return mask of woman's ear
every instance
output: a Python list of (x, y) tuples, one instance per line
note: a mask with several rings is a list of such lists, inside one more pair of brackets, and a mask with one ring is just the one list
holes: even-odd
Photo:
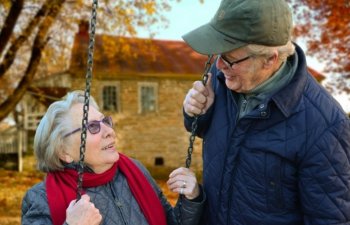
[(72, 163), (74, 161), (72, 156), (64, 150), (59, 153), (59, 158), (63, 161), (67, 163)]

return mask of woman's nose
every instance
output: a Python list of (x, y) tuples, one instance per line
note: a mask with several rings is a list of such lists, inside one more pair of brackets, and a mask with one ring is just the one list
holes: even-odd
[(110, 136), (114, 138), (115, 138), (115, 132), (113, 128), (103, 123), (102, 122), (102, 127), (101, 127), (103, 134), (104, 137), (110, 137)]

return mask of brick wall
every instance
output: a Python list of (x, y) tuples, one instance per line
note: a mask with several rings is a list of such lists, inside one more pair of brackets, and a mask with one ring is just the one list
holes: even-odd
[[(190, 87), (192, 86), (193, 80), (186, 80), (159, 78), (144, 78), (140, 79), (136, 78), (119, 80), (120, 94), (121, 112), (112, 114), (116, 126), (115, 128), (117, 136), (117, 150), (139, 160), (150, 169), (154, 169), (159, 171), (164, 169), (164, 173), (167, 174), (169, 170), (181, 166), (185, 166), (185, 162), (189, 140), (189, 134), (185, 129), (183, 125), (182, 108), (182, 104), (185, 95)], [(158, 84), (158, 112), (143, 114), (138, 113), (138, 82), (152, 82)], [(201, 139), (196, 138), (191, 168), (197, 172), (201, 172), (202, 165), (201, 154)], [(102, 88), (101, 85), (107, 81), (93, 80), (91, 95), (97, 100), (99, 105), (101, 105), (100, 98)], [(85, 81), (80, 79), (72, 79), (72, 89), (85, 89)], [(155, 166), (156, 158), (161, 161), (163, 160), (163, 165)]]

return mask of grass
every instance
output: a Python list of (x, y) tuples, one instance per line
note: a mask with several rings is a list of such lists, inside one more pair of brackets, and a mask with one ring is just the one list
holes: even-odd
[[(38, 172), (35, 168), (35, 161), (34, 156), (29, 154), (29, 155), (24, 156), (23, 163), (23, 172), (20, 173), (16, 171), (14, 166), (10, 165), (2, 164), (0, 170), (0, 225), (17, 225), (21, 224), (21, 205), (22, 199), (25, 193), (30, 187), (39, 182), (43, 180), (45, 174)], [(159, 179), (155, 179), (163, 191), (164, 195), (168, 198), (170, 204), (174, 205), (177, 199), (177, 194), (172, 193), (168, 191), (166, 184), (166, 180), (158, 178)]]

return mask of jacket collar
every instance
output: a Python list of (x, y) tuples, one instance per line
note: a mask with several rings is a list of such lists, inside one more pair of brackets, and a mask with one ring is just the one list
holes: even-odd
[(298, 65), (295, 73), (292, 79), (289, 84), (280, 90), (272, 96), (272, 100), (276, 103), (277, 106), (286, 117), (288, 117), (294, 112), (299, 111), (298, 104), (303, 93), (306, 84), (307, 76), (307, 68), (305, 56), (302, 50), (299, 46), (295, 44), (296, 49), (296, 53), (294, 53), (298, 55)]

